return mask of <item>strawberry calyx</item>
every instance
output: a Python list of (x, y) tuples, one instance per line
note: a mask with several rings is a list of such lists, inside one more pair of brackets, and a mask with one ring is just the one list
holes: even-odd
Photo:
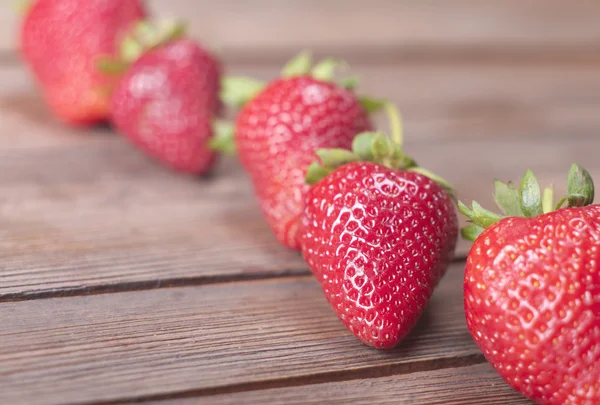
[[(309, 51), (303, 50), (284, 65), (279, 75), (284, 78), (289, 78), (299, 76), (310, 76), (318, 80), (326, 82), (334, 82), (345, 89), (354, 90), (358, 87), (359, 81), (357, 77), (348, 77), (342, 78), (337, 81), (334, 80), (336, 71), (348, 68), (348, 64), (343, 60), (332, 58), (327, 58), (313, 64), (312, 54)], [(243, 76), (227, 76), (223, 78), (221, 85), (221, 98), (226, 105), (236, 108), (241, 108), (263, 90), (266, 86), (266, 82)], [(379, 110), (384, 106), (384, 101), (367, 98), (359, 97), (359, 100), (367, 112), (371, 113)]]
[(176, 20), (163, 18), (165, 19), (147, 20), (139, 20), (132, 24), (131, 28), (121, 37), (117, 45), (117, 50), (115, 55), (99, 55), (96, 61), (96, 67), (99, 72), (105, 75), (106, 80), (102, 83), (96, 86), (96, 90), (103, 98), (110, 97), (121, 77), (133, 63), (135, 63), (142, 55), (151, 50), (167, 43), (173, 40), (183, 37), (186, 30), (184, 24)]
[[(280, 73), (280, 77), (287, 78), (302, 76), (309, 76), (324, 82), (332, 82), (348, 90), (353, 91), (358, 87), (359, 82), (357, 77), (345, 77), (334, 81), (337, 70), (348, 68), (348, 64), (343, 60), (332, 58), (326, 58), (313, 64), (312, 54), (304, 49), (284, 65)], [(235, 109), (240, 109), (260, 93), (266, 86), (266, 82), (244, 76), (225, 76), (221, 81), (220, 98), (224, 104)], [(215, 125), (215, 136), (209, 146), (220, 152), (231, 154), (235, 153), (234, 138), (234, 125), (221, 122)], [(386, 101), (365, 97), (357, 97), (364, 110), (370, 114), (375, 113), (384, 107)]]
[(396, 107), (388, 101), (383, 104), (387, 113), (390, 127), (391, 137), (382, 131), (360, 133), (353, 139), (352, 150), (338, 148), (324, 149), (318, 149), (314, 152), (319, 158), (308, 167), (305, 180), (307, 184), (314, 185), (339, 167), (352, 162), (367, 161), (377, 163), (389, 168), (402, 171), (411, 171), (426, 176), (437, 182), (452, 195), (454, 189), (446, 180), (424, 168), (420, 167), (413, 158), (405, 154), (403, 147), (403, 132), (400, 114)]
[(134, 23), (131, 29), (124, 35), (119, 44), (117, 55), (113, 56), (108, 56), (104, 55), (99, 57), (97, 66), (100, 71), (109, 75), (122, 74), (132, 64), (144, 54), (153, 49), (161, 46), (169, 42), (185, 36), (186, 32), (186, 28), (185, 24), (179, 21), (166, 18), (154, 20), (141, 20)]
[(234, 139), (235, 131), (234, 124), (230, 121), (222, 119), (215, 119), (213, 122), (213, 134), (208, 144), (209, 148), (230, 156), (235, 155), (236, 149)]
[(562, 208), (566, 203), (566, 207), (582, 207), (592, 204), (594, 199), (594, 184), (589, 172), (577, 164), (572, 164), (568, 176), (567, 195), (554, 204), (554, 187), (547, 187), (542, 191), (536, 177), (530, 169), (526, 172), (518, 188), (511, 182), (505, 183), (499, 180), (495, 180), (494, 199), (502, 214), (495, 213), (484, 208), (474, 200), (470, 208), (459, 200), (458, 207), (460, 212), (468, 218), (469, 225), (461, 230), (461, 236), (467, 240), (474, 241), (484, 229), (501, 220), (508, 217), (518, 217), (533, 218)]

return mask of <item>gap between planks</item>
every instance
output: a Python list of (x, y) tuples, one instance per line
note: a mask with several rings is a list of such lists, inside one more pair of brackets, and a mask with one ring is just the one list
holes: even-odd
[[(412, 47), (379, 46), (367, 47), (347, 47), (343, 46), (332, 48), (325, 46), (315, 46), (310, 48), (315, 60), (334, 56), (355, 65), (380, 67), (389, 65), (396, 66), (400, 63), (404, 66), (428, 66), (442, 64), (450, 67), (455, 66), (481, 66), (508, 65), (517, 67), (538, 66), (548, 66), (561, 67), (595, 65), (600, 64), (600, 46), (584, 46), (580, 48), (556, 48), (541, 50), (537, 48), (523, 47), (513, 47), (489, 49), (485, 48), (462, 48)], [(233, 48), (224, 50), (220, 54), (220, 59), (226, 65), (248, 65), (256, 67), (264, 67), (281, 66), (302, 49), (276, 48), (253, 50), (245, 48)], [(13, 51), (0, 51), (0, 66), (4, 67), (21, 66), (22, 62), (19, 54)]]
[[(0, 295), (0, 304), (6, 302), (16, 302), (40, 299), (65, 298), (71, 297), (96, 295), (110, 293), (121, 293), (166, 288), (187, 287), (226, 283), (294, 278), (313, 275), (307, 267), (303, 268), (296, 268), (280, 269), (275, 273), (271, 271), (258, 271), (250, 273), (215, 275), (191, 277), (181, 277), (110, 284), (93, 286), (72, 287), (38, 292), (32, 291), (17, 293), (12, 293)], [(462, 253), (457, 253), (450, 264), (459, 263), (466, 261), (466, 255)]]
[[(0, 188), (5, 195), (5, 230), (11, 233), (2, 242), (2, 282), (0, 294), (14, 300), (84, 295), (182, 285), (197, 285), (248, 279), (266, 279), (271, 271), (275, 279), (283, 270), (284, 276), (309, 274), (299, 254), (291, 254), (277, 244), (264, 223), (239, 169), (225, 167), (221, 180), (192, 187), (187, 179), (175, 178), (142, 160), (138, 155), (130, 154), (117, 142), (104, 142), (99, 138), (89, 146), (47, 155), (45, 160), (55, 162), (56, 168), (38, 175), (28, 167), (28, 161), (40, 162), (40, 156), (23, 159), (27, 154), (8, 157), (1, 162), (8, 168), (0, 178)], [(562, 138), (544, 142), (526, 138), (517, 142), (504, 140), (440, 141), (437, 148), (450, 156), (467, 156), (469, 161), (462, 165), (447, 166), (439, 153), (433, 153), (426, 143), (413, 145), (425, 166), (444, 175), (460, 190), (459, 196), (464, 202), (476, 197), (485, 207), (492, 207), (490, 179), (502, 172), (505, 180), (518, 178), (524, 171), (526, 162), (536, 159), (532, 166), (541, 183), (548, 184), (558, 179), (557, 195), (561, 195), (568, 164), (578, 161), (594, 175), (600, 172), (594, 152), (600, 143), (594, 139)], [(91, 161), (110, 169), (109, 181), (96, 178), (95, 164), (88, 170), (71, 173), (71, 164), (83, 158)], [(190, 221), (197, 224), (212, 224), (210, 235), (189, 225)], [(240, 200), (223, 212), (222, 200)], [(469, 248), (463, 243), (457, 253), (463, 258)], [(491, 156), (478, 155), (479, 150), (494, 150)], [(142, 214), (151, 214), (160, 218), (148, 222)], [(513, 164), (505, 166), (505, 156), (512, 156)], [(73, 198), (77, 203), (77, 214), (73, 220)], [(32, 248), (44, 248), (44, 253), (32, 254)], [(235, 250), (238, 255), (226, 255)], [(159, 217), (169, 214), (168, 220)]]
[(366, 347), (347, 332), (325, 302), (319, 286), (309, 276), (291, 279), (227, 284), (202, 287), (189, 287), (153, 292), (146, 291), (121, 294), (5, 304), (0, 306), (4, 327), (0, 335), (0, 354), (4, 367), (0, 375), (0, 402), (15, 403), (16, 399), (36, 405), (65, 404), (105, 404), (195, 396), (205, 396), (285, 386), (301, 386), (322, 382), (347, 381), (482, 363), (483, 357), (468, 334), (462, 309), (462, 266), (455, 264), (443, 278), (417, 325), (398, 348), (384, 352)]
[(434, 359), (420, 362), (401, 364), (394, 364), (386, 366), (376, 366), (350, 371), (340, 371), (304, 376), (269, 380), (218, 387), (169, 393), (124, 399), (94, 402), (81, 402), (73, 405), (121, 405), (184, 399), (189, 399), (227, 394), (231, 394), (270, 389), (307, 386), (315, 384), (342, 382), (379, 378), (414, 373), (466, 367), (486, 363), (486, 358), (480, 353), (454, 358)]

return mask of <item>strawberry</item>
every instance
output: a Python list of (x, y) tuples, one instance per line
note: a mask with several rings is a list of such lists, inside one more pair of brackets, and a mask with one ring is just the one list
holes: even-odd
[[(355, 135), (372, 127), (368, 113), (379, 106), (368, 99), (363, 100), (365, 107), (350, 88), (354, 83), (337, 84), (332, 81), (333, 70), (337, 63), (332, 60), (324, 60), (311, 70), (311, 59), (309, 53), (302, 53), (287, 65), (281, 76), (266, 85), (242, 78), (229, 78), (224, 81), (224, 100), (238, 106), (243, 105), (235, 123), (235, 145), (241, 163), (249, 176), (264, 216), (278, 240), (284, 245), (293, 249), (299, 249), (298, 234), (299, 219), (303, 208), (304, 197), (309, 187), (304, 181), (307, 167), (315, 158), (315, 150), (319, 148), (350, 148)], [(236, 91), (245, 96), (236, 96)]]
[(124, 68), (118, 64), (124, 61), (127, 70), (114, 91), (111, 102), (111, 121), (118, 131), (149, 156), (176, 171), (192, 174), (203, 174), (211, 168), (217, 155), (208, 145), (213, 133), (213, 122), (219, 113), (220, 103), (218, 95), (220, 86), (221, 65), (215, 57), (197, 43), (184, 37), (182, 26), (168, 21), (155, 25), (145, 22), (139, 23), (132, 34), (127, 37), (127, 45), (123, 49), (122, 61), (109, 61), (104, 64), (106, 70)]
[(37, 0), (27, 6), (21, 27), (20, 36), (20, 52), (43, 95), (47, 105), (57, 119), (67, 124), (78, 125), (90, 124), (107, 120), (109, 113), (109, 99), (111, 79), (97, 69), (98, 58), (102, 55), (114, 55), (117, 50), (117, 44), (122, 34), (128, 30), (134, 22), (145, 17), (146, 13), (142, 0)]
[(353, 144), (353, 152), (341, 149), (317, 150), (320, 162), (315, 163), (308, 169), (307, 181), (314, 185), (307, 194), (300, 235), (303, 256), (319, 282), (330, 305), (347, 328), (364, 343), (382, 349), (392, 348), (400, 343), (419, 319), (434, 289), (445, 272), (452, 258), (458, 234), (457, 218), (451, 194), (444, 188), (450, 188), (445, 181), (420, 167), (402, 152), (399, 122), (391, 109), (395, 142), (380, 133), (364, 133), (357, 136)]
[(465, 238), (475, 240), (467, 259), (464, 280), (464, 304), (468, 329), (486, 358), (507, 383), (525, 396), (541, 404), (554, 405), (600, 404), (600, 205), (593, 205), (594, 189), (591, 177), (583, 168), (573, 164), (569, 175), (568, 195), (554, 207), (552, 188), (548, 188), (542, 193), (533, 173), (528, 170), (519, 188), (497, 181), (495, 198), (504, 215), (494, 214), (473, 201), (472, 209), (460, 203), (460, 209), (473, 223), (462, 231)]

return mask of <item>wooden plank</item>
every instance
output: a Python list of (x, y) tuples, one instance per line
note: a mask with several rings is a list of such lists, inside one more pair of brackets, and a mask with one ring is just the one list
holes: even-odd
[[(3, 236), (0, 240), (0, 300), (209, 282), (220, 279), (267, 277), (288, 274), (309, 274), (300, 256), (278, 246), (262, 219), (245, 176), (236, 164), (223, 164), (211, 180), (193, 179), (175, 175), (153, 164), (107, 130), (79, 131), (62, 127), (51, 120), (19, 66), (5, 67), (0, 76), (9, 94), (0, 95), (0, 218)], [(600, 168), (593, 152), (599, 148), (596, 98), (600, 92), (599, 75), (584, 67), (572, 70), (570, 85), (563, 84), (558, 75), (569, 71), (558, 68), (511, 70), (488, 67), (375, 68), (361, 65), (366, 90), (379, 90), (385, 95), (397, 95), (406, 117), (407, 150), (424, 165), (448, 178), (464, 200), (477, 199), (490, 207), (492, 178), (516, 179), (530, 166), (542, 180), (564, 186), (564, 173), (573, 160), (585, 164), (594, 175), (600, 173)], [(522, 109), (537, 119), (511, 124), (532, 135), (521, 139), (509, 130), (503, 138), (499, 129), (512, 120), (493, 109), (477, 109), (477, 105), (513, 105), (520, 97), (525, 100), (513, 110), (518, 118)], [(577, 123), (584, 123), (577, 137), (553, 135), (545, 130)], [(269, 77), (275, 68), (237, 67), (235, 71)], [(467, 123), (477, 123), (469, 130), (451, 125), (465, 112)], [(467, 253), (469, 245), (461, 241), (457, 250), (459, 256)], [(444, 73), (453, 78), (446, 83), (434, 78)], [(555, 122), (561, 111), (566, 118), (560, 126)], [(512, 84), (510, 72), (519, 79)], [(548, 99), (556, 103), (547, 108)]]
[[(565, 65), (558, 64), (482, 63), (464, 64), (442, 63), (404, 63), (373, 65), (358, 62), (352, 65), (351, 73), (360, 76), (359, 93), (390, 100), (400, 108), (403, 114), (406, 136), (417, 139), (435, 139), (447, 137), (460, 138), (545, 136), (560, 137), (584, 136), (595, 137), (600, 130), (596, 112), (600, 109), (600, 64), (587, 64)], [(229, 67), (230, 74), (244, 74), (266, 80), (279, 74), (277, 68), (250, 64), (234, 64)]]
[[(500, 64), (404, 63), (374, 66), (357, 62), (351, 70), (361, 77), (360, 93), (388, 99), (400, 106), (404, 116), (407, 137), (422, 138), (508, 136), (518, 137), (534, 135), (555, 136), (587, 136), (595, 138), (600, 130), (596, 112), (600, 109), (600, 63), (571, 65), (506, 63)], [(67, 142), (75, 137), (64, 137), (64, 132), (50, 120), (44, 107), (35, 93), (28, 75), (20, 65), (0, 66), (0, 81), (4, 86), (0, 95), (0, 128), (11, 143), (3, 142), (3, 148), (12, 148), (37, 143), (52, 144), (47, 133), (63, 135), (56, 138)], [(272, 65), (232, 64), (226, 66), (229, 74), (244, 74), (263, 79), (274, 78), (278, 73), (278, 67)], [(25, 136), (15, 137), (14, 132), (23, 132)]]
[(0, 402), (8, 404), (26, 403), (32, 405), (89, 403), (195, 392), (202, 394), (221, 389), (236, 390), (266, 381), (290, 384), (308, 379), (326, 380), (335, 375), (362, 377), (394, 374), (484, 361), (466, 329), (463, 311), (462, 292), (463, 263), (453, 266), (440, 284), (419, 324), (399, 348), (389, 351), (381, 351), (365, 346), (347, 331), (330, 309), (316, 281), (312, 277), (221, 284), (150, 291), (40, 300), (0, 304), (0, 318), (3, 324), (0, 334)]
[(87, 147), (58, 149), (53, 153), (32, 153), (22, 160), (23, 155), (6, 156), (0, 153), (0, 203), (2, 210), (0, 221), (3, 236), (0, 242), (0, 298), (11, 299), (56, 294), (67, 294), (119, 289), (146, 288), (197, 282), (203, 283), (233, 276), (240, 278), (267, 277), (288, 274), (308, 274), (300, 254), (280, 247), (265, 224), (242, 171), (235, 165), (225, 165), (216, 173), (217, 179), (192, 179), (170, 174), (142, 159), (119, 142), (108, 141), (101, 144), (93, 142)]
[[(250, 2), (239, 0), (224, 0), (217, 2), (206, 0), (149, 0), (148, 5), (155, 15), (168, 15), (187, 19), (192, 34), (233, 55), (242, 53), (255, 58), (270, 50), (287, 50), (308, 47), (328, 50), (344, 48), (369, 50), (394, 48), (400, 53), (408, 51), (445, 53), (450, 57), (461, 53), (460, 49), (474, 49), (483, 53), (492, 50), (521, 49), (523, 58), (542, 52), (573, 48), (582, 54), (592, 54), (600, 39), (600, 29), (597, 23), (600, 7), (597, 2), (565, 2), (561, 0), (457, 0), (450, 2), (443, 0), (410, 1), (406, 0), (372, 0), (367, 8), (361, 0), (332, 0), (325, 2), (314, 0), (257, 0)], [(18, 16), (9, 0), (0, 0), (0, 50), (14, 49), (18, 31)], [(389, 52), (381, 52), (382, 56), (389, 57)]]
[(534, 404), (510, 388), (493, 369), (488, 363), (476, 365), (376, 378), (372, 378), (289, 387), (268, 389), (255, 391), (224, 394), (212, 396), (149, 402), (145, 405), (236, 405), (240, 404), (303, 405), (317, 404), (342, 405), (348, 404), (359, 405), (430, 405), (434, 404), (453, 405), (532, 405)]
[[(89, 140), (76, 142), (78, 146), (37, 149), (16, 149), (0, 153), (0, 227), (4, 236), (0, 240), (0, 300), (21, 299), (52, 295), (78, 294), (107, 290), (137, 289), (192, 283), (204, 283), (225, 278), (249, 278), (278, 276), (286, 274), (309, 274), (301, 256), (278, 245), (260, 214), (249, 184), (238, 165), (225, 163), (212, 179), (191, 179), (167, 172), (147, 161), (117, 138), (111, 139), (103, 135), (87, 135)], [(475, 199), (492, 209), (492, 182), (493, 178), (518, 179), (530, 166), (543, 184), (556, 183), (558, 195), (564, 190), (566, 173), (571, 162), (578, 162), (587, 167), (593, 175), (600, 178), (600, 165), (594, 153), (600, 148), (600, 139), (560, 138), (542, 141), (538, 138), (488, 139), (438, 140), (435, 144), (409, 139), (406, 147), (424, 166), (442, 175), (456, 187), (459, 198), (466, 201)], [(462, 240), (457, 249), (458, 256), (466, 254), (470, 245)]]

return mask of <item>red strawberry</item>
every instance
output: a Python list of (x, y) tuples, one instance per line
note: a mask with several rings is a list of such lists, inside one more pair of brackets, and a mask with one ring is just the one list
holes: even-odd
[[(144, 41), (151, 44), (152, 48), (141, 56), (130, 66), (113, 93), (111, 107), (113, 124), (121, 133), (150, 156), (176, 171), (194, 174), (202, 174), (210, 169), (216, 157), (215, 153), (208, 145), (212, 132), (213, 121), (219, 113), (220, 103), (218, 96), (221, 66), (215, 57), (192, 40), (178, 37), (182, 34), (179, 26), (169, 26), (153, 31), (152, 26), (140, 26), (138, 30), (138, 38), (149, 33), (161, 36), (160, 41), (156, 38)], [(141, 51), (129, 50), (134, 57)]]
[[(557, 405), (600, 404), (600, 205), (590, 205), (594, 197), (593, 184), (588, 172), (573, 164), (569, 177), (568, 196), (554, 208), (551, 188), (546, 190), (541, 198), (540, 188), (531, 171), (527, 173), (518, 190), (510, 184), (496, 183), (496, 201), (506, 216), (495, 215), (473, 202), (473, 209), (460, 204), (461, 210), (474, 224), (462, 232), (469, 240), (477, 237), (468, 256), (464, 281), (464, 303), (468, 327), (475, 341), (487, 359), (504, 379), (515, 389), (540, 404)], [(568, 208), (560, 208), (566, 201)], [(478, 232), (487, 227), (478, 237)]]
[[(274, 80), (265, 87), (250, 82), (249, 87), (253, 97), (242, 107), (235, 124), (235, 142), (240, 160), (251, 180), (265, 218), (280, 242), (290, 248), (299, 249), (298, 236), (299, 218), (303, 208), (304, 196), (310, 187), (304, 182), (307, 167), (315, 158), (315, 150), (319, 148), (350, 148), (353, 138), (360, 132), (372, 128), (367, 111), (353, 92), (331, 81), (333, 63), (330, 59), (320, 63), (310, 71), (310, 59), (307, 54), (300, 54), (283, 72), (284, 77)], [(226, 100), (228, 88), (239, 84), (242, 80), (224, 83)]]
[(366, 133), (358, 136), (354, 143), (354, 152), (342, 150), (318, 150), (322, 164), (311, 165), (307, 181), (312, 183), (321, 178), (306, 195), (306, 205), (302, 220), (301, 236), (302, 254), (321, 285), (328, 301), (345, 326), (364, 343), (382, 349), (391, 348), (399, 344), (413, 327), (422, 313), (434, 289), (445, 272), (452, 258), (458, 233), (457, 217), (450, 194), (432, 178), (446, 184), (439, 178), (416, 166), (415, 162), (402, 153), (399, 135), (395, 144), (381, 134)]
[(112, 55), (116, 53), (118, 40), (134, 21), (144, 18), (146, 14), (141, 0), (36, 0), (27, 9), (20, 33), (20, 51), (43, 94), (47, 104), (55, 116), (63, 122), (70, 124), (88, 124), (106, 120), (109, 113), (109, 90), (111, 81), (102, 73), (97, 70), (97, 60), (100, 55)]

